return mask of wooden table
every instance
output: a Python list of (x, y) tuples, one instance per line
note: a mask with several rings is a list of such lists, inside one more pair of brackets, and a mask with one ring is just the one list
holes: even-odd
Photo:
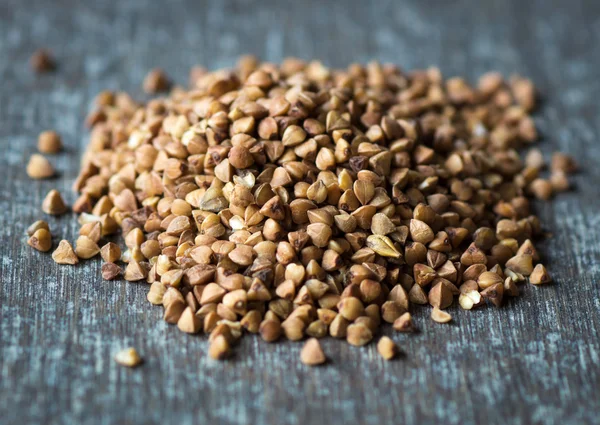
[[(5, 424), (264, 424), (506, 424), (600, 424), (600, 286), (600, 166), (600, 47), (600, 2), (575, 0), (431, 1), (400, 2), (334, 1), (189, 2), (4, 0), (0, 5), (0, 195), (2, 210), (0, 217), (0, 423)], [(39, 205), (49, 189), (57, 187), (73, 202), (70, 189), (87, 136), (82, 123), (93, 96), (103, 88), (128, 90), (142, 100), (141, 82), (148, 68), (161, 65), (179, 82), (186, 83), (188, 69), (197, 63), (213, 68), (232, 65), (239, 54), (249, 52), (274, 62), (288, 55), (321, 59), (332, 67), (375, 59), (392, 62), (409, 69), (436, 64), (446, 73), (476, 77), (487, 70), (518, 72), (533, 78), (546, 100), (536, 118), (544, 138), (541, 148), (546, 152), (559, 149), (575, 154), (584, 171), (575, 178), (577, 189), (537, 208), (550, 238), (538, 244), (556, 284), (525, 288), (523, 296), (509, 301), (505, 307), (466, 312), (452, 307), (453, 325), (432, 324), (427, 309), (415, 309), (419, 335), (392, 335), (406, 353), (403, 359), (387, 363), (377, 355), (374, 344), (360, 350), (329, 338), (322, 343), (330, 361), (327, 366), (309, 369), (298, 362), (301, 343), (266, 344), (256, 338), (244, 338), (233, 360), (221, 363), (208, 360), (206, 338), (188, 336), (161, 321), (161, 309), (146, 303), (147, 285), (101, 281), (99, 259), (73, 267), (62, 267), (26, 246), (25, 227), (43, 216)], [(24, 172), (27, 159), (34, 151), (39, 131), (57, 128), (67, 145), (66, 152), (51, 158), (61, 175), (53, 181), (31, 181)], [(28, 69), (28, 56), (38, 47), (52, 48), (60, 66), (56, 73), (37, 77)], [(111, 359), (117, 350), (130, 345), (136, 346), (146, 360), (144, 366), (133, 371), (119, 366)], [(48, 220), (57, 238), (74, 240), (78, 227), (73, 216)]]

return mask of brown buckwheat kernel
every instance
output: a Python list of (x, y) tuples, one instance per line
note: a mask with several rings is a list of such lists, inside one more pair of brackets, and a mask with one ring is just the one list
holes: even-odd
[[(432, 320), (444, 324), (453, 319), (444, 310), (457, 298), (461, 309), (472, 310), (488, 301), (499, 306), (505, 296), (516, 296), (523, 281), (539, 284), (550, 280), (531, 241), (542, 232), (539, 219), (531, 213), (529, 195), (543, 200), (568, 187), (567, 174), (576, 170), (576, 162), (564, 155), (553, 155), (550, 179), (541, 176), (545, 158), (535, 149), (522, 159), (518, 152), (538, 138), (530, 113), (537, 100), (532, 82), (520, 76), (505, 81), (497, 72), (484, 75), (474, 87), (459, 77), (445, 80), (437, 69), (408, 72), (387, 64), (353, 65), (346, 70), (331, 70), (316, 61), (287, 60), (280, 66), (245, 57), (234, 70), (193, 70), (191, 90), (175, 89), (169, 96), (138, 104), (125, 93), (102, 92), (87, 122), (92, 127), (90, 141), (74, 186), (82, 194), (77, 203), (82, 229), (76, 252), (85, 259), (98, 253), (98, 239), (121, 229), (128, 249), (123, 253), (112, 243), (99, 250), (104, 260), (103, 277), (114, 278), (121, 272), (114, 262), (125, 261), (125, 280), (150, 282), (148, 301), (164, 307), (164, 319), (185, 332), (210, 334), (209, 356), (222, 360), (245, 331), (259, 334), (264, 341), (309, 339), (301, 353), (301, 362), (312, 365), (326, 361), (317, 339), (329, 335), (357, 346), (369, 344), (385, 321), (401, 332), (411, 331), (414, 305), (432, 304)], [(47, 160), (37, 154), (26, 168), (34, 179), (54, 174)], [(165, 74), (156, 69), (147, 76), (143, 88), (152, 93), (169, 88)], [(78, 258), (65, 240), (53, 254), (56, 262), (76, 263)], [(398, 353), (394, 343), (384, 337), (379, 340), (378, 350), (386, 360)]]

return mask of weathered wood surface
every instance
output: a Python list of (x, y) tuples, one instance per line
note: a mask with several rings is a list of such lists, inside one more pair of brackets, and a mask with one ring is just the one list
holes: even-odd
[[(5, 424), (194, 424), (199, 423), (250, 424), (359, 423), (530, 424), (600, 424), (600, 289), (600, 188), (600, 149), (597, 138), (600, 128), (600, 3), (593, 0), (429, 1), (401, 2), (331, 1), (187, 2), (101, 1), (97, 2), (5, 0), (0, 3), (0, 195), (2, 210), (0, 217), (0, 423)], [(74, 199), (69, 190), (86, 137), (82, 122), (92, 97), (102, 88), (125, 89), (141, 97), (140, 83), (149, 67), (162, 66), (181, 83), (186, 81), (188, 67), (200, 63), (213, 68), (231, 65), (237, 55), (248, 51), (275, 62), (287, 55), (321, 59), (333, 66), (374, 59), (395, 62), (409, 69), (437, 63), (445, 73), (476, 77), (490, 68), (533, 77), (546, 99), (536, 119), (545, 137), (542, 150), (562, 149), (576, 155), (584, 170), (576, 179), (577, 190), (538, 208), (545, 227), (554, 236), (538, 244), (557, 283), (539, 288), (529, 287), (502, 309), (486, 308), (471, 313), (452, 308), (453, 325), (432, 324), (427, 309), (415, 310), (420, 335), (393, 335), (407, 354), (402, 360), (386, 363), (379, 358), (373, 345), (360, 350), (335, 340), (323, 341), (331, 363), (311, 370), (298, 364), (299, 342), (268, 345), (254, 338), (245, 338), (232, 361), (217, 363), (207, 360), (205, 338), (186, 335), (160, 321), (162, 310), (145, 302), (146, 285), (102, 282), (99, 261), (88, 261), (76, 267), (60, 267), (25, 245), (24, 228), (41, 215), (40, 203), (48, 189), (57, 187)], [(39, 131), (55, 127), (64, 137), (68, 151), (52, 159), (62, 174), (55, 181), (31, 182), (23, 171)], [(29, 72), (27, 57), (38, 47), (51, 47), (60, 63), (56, 74), (38, 77)], [(147, 362), (143, 367), (128, 371), (111, 361), (116, 350), (129, 345), (137, 347)], [(77, 227), (72, 216), (49, 221), (56, 237), (73, 240)]]

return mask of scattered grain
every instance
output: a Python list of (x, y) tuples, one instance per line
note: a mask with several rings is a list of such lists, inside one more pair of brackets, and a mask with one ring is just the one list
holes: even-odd
[(161, 92), (168, 90), (170, 86), (170, 82), (165, 72), (161, 69), (155, 68), (148, 73), (145, 78), (143, 84), (143, 88), (146, 93), (153, 94)]
[(28, 240), (28, 244), (35, 249), (42, 252), (46, 252), (50, 250), (52, 246), (52, 242), (51, 235), (48, 229), (42, 228), (38, 228), (30, 237)]
[(436, 307), (434, 307), (431, 313), (431, 317), (435, 322), (440, 323), (447, 323), (451, 321), (452, 320), (452, 316), (448, 313)]
[(121, 250), (119, 246), (112, 242), (109, 242), (103, 246), (100, 251), (101, 256), (104, 261), (108, 263), (113, 263), (117, 261), (121, 258)]
[(48, 50), (44, 49), (40, 49), (34, 52), (30, 58), (30, 65), (33, 70), (37, 73), (44, 73), (52, 71), (56, 69), (56, 64), (51, 54)]
[(46, 179), (54, 176), (55, 173), (54, 168), (48, 159), (43, 156), (39, 154), (33, 154), (30, 158), (26, 168), (27, 173), (30, 178), (35, 179)]
[(396, 319), (393, 323), (393, 327), (396, 331), (401, 332), (414, 332), (415, 328), (413, 323), (412, 316), (408, 311)]
[(100, 249), (94, 240), (93, 240), (87, 236), (82, 235), (77, 239), (76, 243), (75, 252), (80, 259), (89, 259), (95, 256), (100, 253)]
[(117, 265), (113, 263), (109, 262), (103, 264), (101, 270), (102, 274), (102, 278), (105, 280), (114, 280), (118, 278), (122, 273), (122, 272), (121, 268)]
[(326, 357), (320, 345), (319, 341), (315, 338), (311, 338), (306, 341), (301, 351), (300, 358), (301, 362), (305, 364), (310, 366), (314, 366), (322, 364), (326, 362)]
[(377, 349), (380, 355), (386, 360), (392, 360), (398, 355), (400, 351), (398, 347), (392, 339), (386, 336), (382, 336), (379, 341), (377, 345)]
[(530, 283), (537, 285), (551, 282), (552, 280), (545, 267), (541, 264), (537, 264), (533, 270), (529, 278)]
[(229, 343), (227, 339), (224, 335), (217, 335), (210, 343), (208, 353), (211, 358), (215, 360), (224, 360), (230, 356), (231, 352), (231, 348)]
[(373, 338), (373, 334), (371, 330), (366, 324), (362, 323), (358, 323), (356, 324), (352, 324), (348, 326), (346, 331), (347, 337), (347, 342), (352, 345), (357, 346), (363, 346), (369, 343)]
[(114, 358), (117, 363), (123, 366), (129, 367), (133, 368), (141, 364), (143, 361), (137, 352), (134, 347), (131, 347), (120, 351), (116, 354)]
[(50, 231), (50, 229), (47, 222), (43, 220), (37, 220), (28, 227), (27, 232), (28, 235), (31, 236), (38, 230), (40, 229), (44, 229)]
[(73, 265), (78, 264), (79, 260), (72, 247), (70, 243), (66, 240), (61, 240), (58, 246), (51, 256), (56, 263), (61, 264)]

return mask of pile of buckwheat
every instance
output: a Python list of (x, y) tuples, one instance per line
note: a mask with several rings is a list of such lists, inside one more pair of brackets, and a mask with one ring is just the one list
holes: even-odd
[[(96, 99), (96, 109), (88, 116), (92, 136), (74, 187), (81, 194), (73, 206), (82, 226), (75, 247), (63, 239), (52, 255), (58, 263), (73, 264), (100, 254), (103, 258), (102, 275), (108, 280), (124, 275), (125, 280), (149, 282), (148, 301), (164, 307), (164, 320), (185, 332), (210, 334), (209, 356), (219, 359), (227, 357), (235, 341), (245, 333), (257, 333), (266, 341), (308, 339), (300, 358), (306, 364), (321, 364), (327, 359), (317, 340), (328, 335), (358, 346), (369, 344), (385, 321), (401, 332), (413, 331), (412, 305), (431, 305), (431, 319), (442, 324), (453, 318), (445, 311), (457, 297), (460, 307), (468, 311), (489, 302), (499, 307), (505, 297), (519, 295), (519, 283), (543, 284), (551, 280), (531, 240), (540, 234), (540, 221), (530, 210), (529, 196), (546, 199), (570, 186), (567, 175), (577, 169), (574, 160), (561, 153), (553, 154), (549, 178), (540, 177), (546, 163), (539, 149), (530, 150), (524, 161), (517, 151), (536, 141), (537, 132), (530, 114), (535, 105), (535, 90), (530, 80), (515, 76), (506, 81), (497, 73), (484, 74), (474, 88), (461, 78), (444, 79), (437, 68), (407, 73), (392, 65), (352, 65), (346, 70), (328, 69), (320, 63), (286, 59), (280, 66), (243, 56), (236, 69), (211, 72), (196, 67), (191, 74), (191, 90), (173, 88), (169, 95), (140, 105), (124, 93), (102, 92)], [(37, 221), (30, 229), (30, 244), (45, 252), (50, 249), (48, 224)], [(143, 83), (148, 92), (166, 91), (171, 83), (161, 70), (153, 70)], [(55, 215), (67, 209), (59, 193), (53, 190), (44, 202), (44, 211)], [(399, 353), (394, 340), (382, 336), (376, 348), (386, 360)], [(37, 154), (31, 169), (39, 177), (53, 175), (53, 170), (38, 170), (45, 159)], [(112, 242), (99, 242), (121, 229), (127, 250)], [(45, 133), (45, 144), (60, 145), (53, 133)], [(139, 364), (139, 358), (128, 354), (122, 363)]]

